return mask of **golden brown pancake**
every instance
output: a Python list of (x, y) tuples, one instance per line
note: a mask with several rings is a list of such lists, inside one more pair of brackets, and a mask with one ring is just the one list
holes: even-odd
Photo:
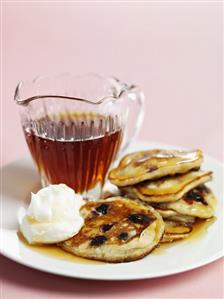
[(159, 213), (155, 211), (152, 207), (143, 205), (138, 202), (120, 197), (113, 197), (105, 200), (90, 201), (81, 208), (81, 214), (85, 221), (84, 225), (78, 234), (66, 241), (58, 244), (65, 250), (79, 256), (92, 259), (110, 262), (127, 262), (139, 259), (150, 253), (158, 244), (164, 232), (164, 223)]
[(118, 166), (110, 171), (109, 176), (109, 180), (114, 184), (118, 186), (128, 186), (136, 184), (147, 180), (156, 179), (169, 175), (172, 175), (180, 173), (185, 173), (193, 169), (199, 168), (203, 160), (203, 155), (201, 150), (189, 151), (166, 150), (158, 149), (153, 149), (155, 150), (141, 151), (126, 155), (120, 162)]
[(155, 206), (156, 211), (160, 213), (160, 214), (164, 220), (169, 220), (178, 222), (184, 224), (189, 225), (195, 222), (196, 217), (181, 214), (173, 210), (164, 208), (161, 208), (157, 206)]
[(197, 186), (209, 181), (212, 179), (212, 172), (210, 171), (204, 172), (206, 171), (191, 171), (184, 174), (179, 174), (172, 176), (168, 176), (155, 180), (146, 181), (135, 185), (134, 186), (120, 187), (123, 192), (129, 196), (133, 198), (137, 198), (147, 202), (170, 202), (176, 201), (182, 197), (186, 193)]
[(162, 209), (172, 210), (180, 214), (190, 216), (206, 219), (212, 217), (214, 214), (215, 209), (216, 205), (216, 199), (213, 193), (209, 188), (204, 185), (201, 185), (191, 190), (187, 193), (179, 200), (175, 202), (165, 203), (161, 203), (156, 205), (157, 208)]
[(173, 242), (174, 241), (184, 239), (188, 237), (192, 230), (192, 226), (190, 225), (185, 225), (178, 222), (172, 221), (165, 221), (165, 231), (163, 237), (160, 242), (161, 243)]

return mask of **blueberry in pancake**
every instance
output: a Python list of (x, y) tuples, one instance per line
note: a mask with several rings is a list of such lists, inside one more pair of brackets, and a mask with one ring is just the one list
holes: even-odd
[(98, 260), (109, 262), (128, 262), (142, 258), (148, 254), (159, 244), (164, 232), (164, 223), (160, 214), (151, 207), (129, 199), (120, 197), (112, 197), (107, 199), (87, 202), (81, 209), (80, 212), (85, 221), (84, 225), (78, 234), (71, 238), (58, 244), (65, 250), (78, 256)]

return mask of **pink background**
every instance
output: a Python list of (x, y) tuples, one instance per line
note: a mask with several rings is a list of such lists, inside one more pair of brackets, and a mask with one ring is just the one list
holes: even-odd
[[(140, 85), (146, 94), (146, 117), (139, 138), (150, 141), (156, 141), (192, 148), (200, 147), (208, 154), (222, 160), (222, 101), (221, 2), (163, 2), (133, 3), (129, 2), (103, 3), (75, 3), (37, 2), (3, 1), (2, 12), (2, 126), (1, 131), (2, 153), (1, 164), (5, 164), (28, 153), (26, 147), (20, 126), (17, 108), (13, 102), (14, 89), (19, 80), (28, 79), (41, 75), (58, 73), (69, 71), (76, 74), (94, 72), (104, 75), (114, 75), (125, 81)], [(223, 275), (222, 260), (196, 270), (166, 278), (131, 282), (94, 282), (69, 279), (46, 274), (23, 267), (0, 256), (2, 285), (2, 298), (150, 298), (222, 298), (222, 283)]]

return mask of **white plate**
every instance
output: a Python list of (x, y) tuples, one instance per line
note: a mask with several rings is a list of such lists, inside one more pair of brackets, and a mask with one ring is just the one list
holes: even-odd
[[(223, 198), (222, 189), (222, 164), (212, 158), (206, 157), (202, 168), (214, 171), (214, 181), (209, 183), (218, 199), (218, 204), (216, 212), (217, 219), (213, 224), (208, 227), (207, 233), (203, 234), (200, 238), (188, 241), (186, 240), (166, 248), (163, 253), (157, 254), (153, 253), (141, 260), (129, 263), (109, 264), (83, 264), (59, 259), (53, 256), (48, 256), (32, 250), (21, 242), (17, 236), (17, 212), (19, 207), (28, 203), (30, 191), (34, 189), (38, 184), (38, 176), (30, 158), (25, 158), (8, 165), (2, 169), (3, 179), (3, 187), (1, 213), (2, 211), (2, 223), (0, 251), (3, 255), (15, 261), (27, 266), (47, 272), (67, 276), (79, 278), (105, 280), (128, 280), (159, 277), (179, 273), (202, 266), (218, 259), (223, 255), (222, 242), (222, 202)], [(170, 146), (142, 142), (138, 142), (128, 150), (131, 151), (142, 149), (147, 149), (155, 147), (161, 147), (170, 148)]]

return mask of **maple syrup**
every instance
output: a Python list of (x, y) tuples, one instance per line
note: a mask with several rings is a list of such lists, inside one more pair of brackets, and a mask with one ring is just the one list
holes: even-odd
[(115, 158), (120, 147), (123, 135), (121, 126), (116, 122), (116, 118), (108, 117), (107, 118), (99, 114), (91, 113), (65, 113), (50, 117), (48, 116), (35, 121), (35, 123), (28, 124), (23, 127), (27, 143), (33, 158), (40, 172), (43, 185), (64, 183), (75, 190), (79, 194), (92, 189), (99, 183), (102, 188), (106, 175), (111, 163)]

